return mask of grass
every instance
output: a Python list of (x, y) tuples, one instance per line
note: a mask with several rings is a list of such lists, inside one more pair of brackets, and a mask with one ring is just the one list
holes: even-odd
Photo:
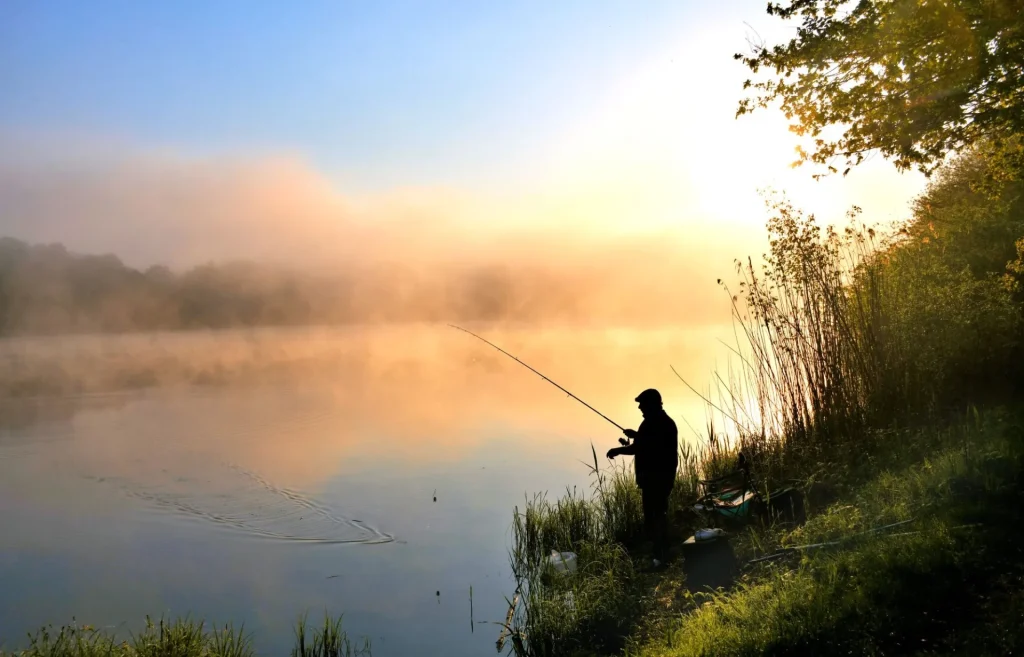
[(365, 640), (361, 645), (352, 643), (343, 629), (341, 617), (333, 619), (326, 615), (322, 625), (311, 629), (311, 636), (307, 639), (307, 625), (305, 615), (298, 621), (296, 629), (296, 645), (292, 652), (292, 657), (351, 657), (355, 655), (370, 655), (370, 649), (369, 641)]
[[(208, 626), (205, 622), (182, 618), (167, 622), (162, 619), (155, 622), (147, 616), (145, 628), (138, 634), (119, 640), (113, 633), (102, 631), (88, 625), (73, 624), (59, 628), (45, 627), (28, 636), (28, 648), (12, 652), (0, 649), (0, 657), (251, 657), (255, 654), (251, 634), (246, 634), (243, 627), (235, 628), (230, 625), (219, 627)], [(297, 622), (295, 630), (295, 644), (291, 652), (292, 657), (353, 657), (370, 655), (370, 646), (368, 640), (358, 643), (352, 641), (342, 627), (342, 619), (326, 616), (322, 624), (311, 628), (304, 615)]]
[[(660, 637), (633, 648), (628, 653), (645, 656), (825, 654), (942, 654), (966, 651), (975, 654), (1011, 654), (1024, 646), (1024, 619), (1020, 589), (1024, 568), (1024, 553), (1017, 528), (1024, 517), (1024, 434), (1019, 415), (1007, 417), (994, 413), (979, 426), (950, 428), (938, 438), (944, 446), (914, 466), (883, 472), (797, 529), (766, 532), (773, 542), (768, 551), (787, 546), (818, 544), (852, 536), (858, 537), (828, 548), (791, 552), (784, 558), (751, 566), (733, 590), (702, 597), (691, 612), (666, 624)], [(889, 532), (863, 533), (867, 529), (912, 520)], [(752, 556), (754, 545), (747, 541), (744, 556)]]

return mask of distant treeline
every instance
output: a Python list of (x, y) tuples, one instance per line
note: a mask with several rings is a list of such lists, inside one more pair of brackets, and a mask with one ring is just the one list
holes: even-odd
[(154, 266), (142, 272), (125, 265), (114, 255), (80, 255), (68, 252), (63, 245), (31, 245), (15, 239), (0, 237), (0, 330), (3, 334), (76, 332), (83, 331), (121, 331), (250, 325), (268, 322), (300, 322), (311, 320), (313, 307), (298, 291), (298, 282), (285, 276), (255, 278), (251, 266), (203, 266), (179, 275), (164, 266)]
[(397, 265), (340, 268), (333, 273), (314, 273), (250, 262), (206, 264), (179, 273), (160, 265), (141, 270), (127, 266), (115, 255), (84, 255), (73, 253), (60, 244), (37, 245), (6, 237), (0, 239), (0, 335), (114, 332), (318, 324), (343, 324), (370, 321), (487, 321), (512, 316), (522, 320), (579, 316), (587, 294), (569, 282), (547, 272), (515, 270), (504, 266), (452, 266), (444, 271), (423, 272)]

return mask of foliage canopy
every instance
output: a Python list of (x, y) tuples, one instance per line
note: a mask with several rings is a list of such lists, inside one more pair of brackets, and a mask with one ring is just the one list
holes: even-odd
[[(773, 46), (755, 45), (750, 55), (735, 54), (754, 74), (771, 71), (767, 79), (747, 80), (744, 86), (752, 94), (739, 102), (737, 117), (778, 101), (795, 134), (813, 139), (813, 149), (798, 148), (797, 164), (809, 161), (835, 172), (845, 164), (844, 174), (873, 152), (879, 152), (902, 170), (916, 168), (930, 174), (948, 154), (987, 139), (998, 140), (1024, 131), (1024, 0), (792, 0), (767, 5), (768, 14), (797, 23), (796, 34), (789, 42)], [(837, 126), (837, 136), (825, 132), (831, 126)]]

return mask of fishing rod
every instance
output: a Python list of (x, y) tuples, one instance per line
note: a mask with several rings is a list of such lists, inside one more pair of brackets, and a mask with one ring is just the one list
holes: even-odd
[(519, 363), (559, 389), (597, 414), (620, 430), (624, 432), (624, 428), (606, 416), (560, 385), (508, 352), (482, 337), (464, 328), (450, 324), (448, 326), (464, 332), (480, 340)]

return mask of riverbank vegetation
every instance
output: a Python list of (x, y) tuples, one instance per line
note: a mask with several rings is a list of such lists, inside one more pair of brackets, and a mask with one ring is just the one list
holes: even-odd
[(889, 436), (924, 449), (928, 455), (907, 467), (885, 466), (873, 477), (798, 527), (757, 530), (740, 542), (739, 551), (747, 560), (759, 553), (778, 557), (749, 565), (730, 591), (697, 597), (689, 614), (666, 619), (652, 636), (632, 647), (631, 653), (643, 655), (916, 654), (1015, 655), (1024, 645), (1024, 588), (1024, 557), (1018, 528), (1024, 516), (1024, 414), (991, 411), (940, 430), (932, 428)]
[[(255, 653), (251, 632), (247, 633), (244, 627), (235, 628), (231, 625), (217, 627), (187, 618), (154, 621), (147, 616), (145, 627), (141, 632), (124, 637), (86, 625), (73, 624), (57, 628), (45, 627), (28, 636), (28, 648), (7, 653), (0, 645), (0, 657), (252, 657)], [(358, 641), (351, 640), (342, 625), (342, 618), (326, 616), (321, 625), (311, 626), (304, 615), (297, 622), (295, 628), (295, 643), (291, 653), (292, 657), (370, 657), (370, 645), (368, 640)]]
[[(762, 266), (751, 259), (736, 262), (736, 281), (722, 283), (733, 304), (737, 333), (733, 363), (705, 396), (710, 418), (704, 437), (684, 450), (670, 511), (676, 545), (707, 521), (691, 509), (698, 497), (697, 482), (732, 469), (741, 450), (749, 463), (751, 480), (762, 493), (794, 485), (805, 497), (806, 524), (755, 522), (735, 529), (731, 540), (740, 568), (732, 583), (714, 592), (689, 583), (678, 558), (666, 572), (645, 573), (639, 496), (628, 470), (603, 472), (594, 458), (594, 490), (551, 501), (539, 496), (516, 511), (512, 562), (519, 577), (520, 599), (510, 625), (513, 649), (523, 655), (614, 654), (623, 651), (647, 655), (910, 654), (971, 650), (973, 654), (1005, 654), (1024, 643), (1024, 606), (1019, 595), (1024, 556), (1018, 544), (1024, 472), (1024, 411), (1016, 404), (1024, 381), (1022, 265), (1024, 249), (1024, 180), (1020, 169), (1021, 139), (980, 142), (941, 167), (913, 207), (911, 220), (885, 230), (867, 226), (855, 207), (845, 228), (823, 227), (779, 197), (771, 201), (771, 249)], [(553, 549), (578, 553), (578, 571), (556, 577), (543, 558)], [(903, 521), (898, 530), (850, 536)], [(783, 557), (749, 563), (782, 550)], [(794, 546), (826, 544), (817, 549), (793, 550)]]

